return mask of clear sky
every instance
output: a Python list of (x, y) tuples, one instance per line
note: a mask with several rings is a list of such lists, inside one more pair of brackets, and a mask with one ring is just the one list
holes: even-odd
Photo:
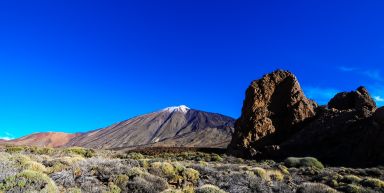
[(379, 105), (384, 105), (384, 1), (326, 0), (279, 1), (255, 0), (161, 0), (126, 0), (122, 1), (74, 0), (42, 0), (29, 1), (13, 0), (0, 2), (0, 138), (13, 138), (40, 131), (57, 131), (72, 132), (92, 130), (138, 115), (171, 106), (184, 104), (192, 108), (239, 117), (245, 90), (251, 81), (259, 78), (265, 73), (278, 69), (286, 69), (296, 73), (307, 95), (324, 105), (336, 92), (353, 90), (362, 85), (366, 86)]

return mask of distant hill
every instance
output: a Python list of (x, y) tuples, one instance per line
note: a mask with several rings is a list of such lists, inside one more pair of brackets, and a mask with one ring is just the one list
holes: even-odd
[(214, 113), (210, 113), (192, 109), (185, 106), (179, 106), (177, 107), (170, 107), (157, 112), (152, 113), (136, 117), (110, 126), (102, 129), (88, 132), (71, 139), (67, 146), (78, 146), (101, 149), (114, 149), (133, 148), (143, 146), (159, 146), (192, 147), (219, 147), (224, 148), (230, 143), (234, 127), (234, 119), (226, 116)]
[(66, 144), (73, 138), (81, 134), (71, 134), (60, 132), (45, 132), (43, 133), (35, 133), (27, 136), (12, 140), (6, 141), (5, 140), (1, 141), (0, 142), (3, 142), (7, 144), (22, 145), (30, 145), (44, 147), (58, 147), (62, 146)]

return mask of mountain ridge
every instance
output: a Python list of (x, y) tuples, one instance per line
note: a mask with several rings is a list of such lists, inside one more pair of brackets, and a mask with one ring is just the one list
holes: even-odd
[[(177, 146), (207, 147), (216, 146), (226, 140), (227, 142), (219, 146), (224, 148), (230, 140), (233, 130), (234, 119), (230, 117), (215, 113), (211, 113), (188, 108), (186, 105), (171, 107), (139, 116), (120, 122), (116, 123), (111, 126), (88, 132), (71, 140), (66, 146), (82, 146), (92, 148), (118, 148), (151, 145), (158, 143), (168, 146), (171, 144)], [(171, 141), (176, 138), (180, 143), (165, 143), (162, 141)], [(192, 133), (204, 137), (198, 140), (195, 135), (188, 135)], [(117, 139), (112, 142), (105, 139)], [(216, 139), (212, 139), (210, 135), (215, 136)]]
[(35, 133), (11, 140), (0, 140), (0, 143), (7, 144), (40, 146), (49, 147), (78, 146), (92, 148), (121, 149), (148, 146), (164, 146), (187, 147), (214, 147), (225, 148), (230, 142), (234, 128), (234, 118), (216, 113), (212, 113), (189, 108), (185, 105), (164, 108), (160, 110), (133, 117), (120, 122), (117, 122), (109, 126), (80, 133), (72, 134), (61, 132), (41, 132)]

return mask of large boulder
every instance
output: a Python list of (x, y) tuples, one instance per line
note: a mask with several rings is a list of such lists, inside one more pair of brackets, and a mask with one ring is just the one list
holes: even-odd
[(370, 96), (366, 88), (362, 87), (359, 87), (356, 91), (339, 93), (333, 98), (332, 98), (328, 104), (329, 109), (330, 108), (334, 108), (339, 110), (358, 109), (366, 109), (372, 112), (376, 110), (376, 104), (372, 98)]
[(278, 70), (270, 74), (266, 75), (259, 80), (253, 81), (247, 90), (244, 102), (241, 116), (237, 121), (235, 127), (236, 128), (229, 148), (232, 153), (239, 155), (247, 155), (244, 157), (251, 157), (258, 153), (261, 153), (261, 149), (266, 148), (270, 148), (274, 149), (278, 148), (278, 141), (285, 138), (284, 136), (294, 133), (295, 127), (305, 120), (314, 116), (317, 104), (306, 98), (296, 77), (291, 73), (287, 71)]
[(247, 90), (241, 117), (237, 120), (232, 141), (229, 147), (229, 153), (249, 158), (270, 159), (282, 159), (292, 156), (304, 157), (309, 156), (316, 157), (326, 164), (335, 165), (367, 167), (366, 166), (384, 165), (384, 111), (384, 107), (377, 109), (374, 101), (364, 87), (359, 87), (356, 91), (340, 93), (330, 100), (327, 106), (318, 106), (313, 102), (305, 97), (294, 75), (286, 71), (277, 71), (265, 76), (261, 79), (253, 82)]

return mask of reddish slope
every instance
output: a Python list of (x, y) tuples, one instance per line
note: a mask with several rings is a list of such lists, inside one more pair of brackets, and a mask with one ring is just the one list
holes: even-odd
[(67, 143), (73, 138), (81, 134), (71, 134), (59, 132), (47, 132), (45, 133), (37, 133), (13, 140), (8, 141), (5, 143), (8, 143), (16, 145), (27, 145), (45, 147), (59, 147), (64, 145)]

